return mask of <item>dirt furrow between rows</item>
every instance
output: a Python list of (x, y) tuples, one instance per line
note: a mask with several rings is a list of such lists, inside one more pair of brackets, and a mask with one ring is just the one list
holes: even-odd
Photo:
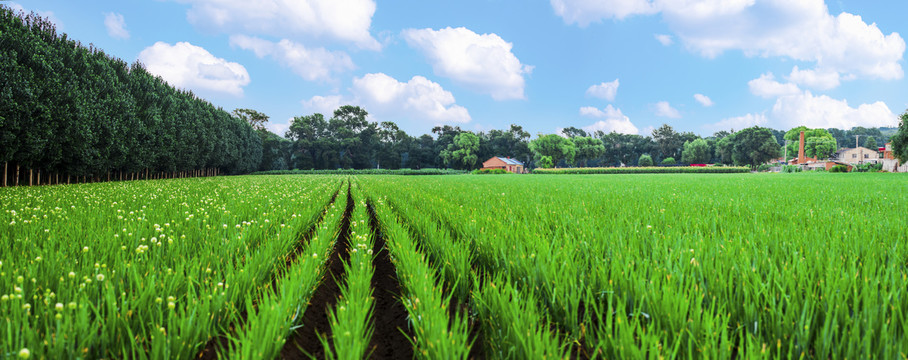
[[(321, 212), (315, 215), (316, 219), (312, 222), (308, 229), (301, 230), (299, 240), (294, 247), (286, 257), (286, 263), (289, 267), (308, 245), (309, 241), (322, 221), (329, 208), (335, 203), (336, 199), (340, 192), (338, 188), (334, 193)], [(211, 338), (197, 357), (202, 360), (212, 360), (218, 358), (218, 349), (226, 349), (229, 343), (228, 334), (221, 334), (221, 335)], [(238, 326), (242, 326), (246, 319), (246, 309), (242, 308), (237, 322), (230, 326), (229, 333), (232, 333)], [(272, 286), (277, 287), (276, 281), (282, 276), (279, 272), (272, 275)]]
[(401, 288), (396, 269), (390, 258), (390, 254), (385, 245), (385, 239), (380, 227), (374, 210), (371, 205), (368, 206), (369, 224), (374, 237), (373, 251), (375, 254), (373, 260), (374, 273), (371, 284), (375, 301), (375, 310), (373, 314), (374, 331), (369, 347), (371, 354), (371, 359), (413, 359), (413, 350), (411, 340), (413, 336), (412, 331), (408, 325), (408, 314), (406, 309), (400, 301)]
[(323, 345), (319, 339), (319, 335), (330, 338), (331, 334), (330, 321), (328, 317), (328, 309), (335, 305), (341, 294), (344, 270), (343, 263), (349, 260), (349, 234), (350, 222), (354, 206), (354, 202), (350, 195), (350, 184), (348, 183), (346, 208), (341, 223), (338, 238), (326, 265), (326, 272), (323, 279), (310, 300), (309, 305), (303, 315), (300, 328), (295, 331), (288, 339), (281, 352), (281, 359), (308, 359), (312, 356), (318, 359), (324, 359), (325, 355)]
[[(471, 316), (471, 310), (470, 299), (464, 299), (452, 295), (449, 309), (449, 316), (452, 318), (458, 314), (468, 319), (468, 331), (472, 344), (468, 358), (473, 359), (486, 359), (484, 349), (485, 338), (482, 332), (482, 327), (478, 320)], [(424, 243), (424, 235), (414, 226), (409, 226), (410, 234), (416, 243), (417, 251), (425, 254), (430, 266), (434, 267), (438, 260), (427, 250), (428, 248)], [(402, 224), (412, 224), (408, 219), (404, 213), (399, 210), (397, 206), (392, 206), (392, 211), (397, 217)], [(454, 290), (449, 288), (448, 281), (442, 281), (443, 290), (445, 294), (449, 294)], [(472, 267), (474, 272), (478, 271), (475, 263)], [(451, 231), (449, 227), (445, 227), (449, 231)]]

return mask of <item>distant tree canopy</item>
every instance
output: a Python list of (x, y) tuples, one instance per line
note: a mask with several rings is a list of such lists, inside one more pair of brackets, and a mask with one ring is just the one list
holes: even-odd
[(749, 165), (753, 167), (767, 162), (781, 156), (781, 148), (770, 130), (771, 129), (756, 126), (742, 130), (731, 135), (728, 137), (733, 137), (732, 157), (737, 165)]
[(558, 166), (559, 161), (564, 161), (569, 164), (573, 163), (577, 150), (574, 144), (570, 139), (553, 134), (543, 135), (530, 142), (530, 150), (535, 154), (538, 160), (545, 156), (551, 158), (554, 166)]
[(908, 110), (900, 116), (900, 121), (898, 129), (895, 135), (891, 138), (893, 154), (901, 163), (908, 163)]
[(469, 132), (464, 132), (455, 136), (452, 143), (448, 145), (447, 149), (441, 151), (441, 156), (444, 160), (446, 165), (450, 166), (456, 169), (470, 169), (474, 167), (478, 159), (477, 153), (479, 149), (480, 139), (477, 135)]
[(653, 160), (651, 156), (647, 154), (642, 154), (644, 155), (640, 155), (640, 156), (637, 162), (638, 162), (638, 166), (645, 167), (653, 166), (654, 165)]
[(0, 162), (54, 175), (101, 178), (124, 173), (191, 172), (207, 169), (219, 169), (223, 173), (246, 173), (258, 169), (262, 153), (262, 140), (248, 123), (186, 91), (176, 89), (150, 73), (139, 63), (130, 65), (94, 47), (83, 45), (56, 31), (53, 23), (35, 14), (15, 13), (7, 7), (0, 6), (0, 97)]
[(682, 162), (694, 164), (703, 164), (708, 163), (712, 156), (709, 143), (703, 139), (696, 139), (692, 141), (688, 141), (684, 143), (682, 154)]
[(805, 156), (820, 159), (826, 159), (833, 155), (838, 149), (836, 140), (828, 130), (824, 129), (810, 129), (805, 126), (800, 126), (787, 131), (784, 137), (788, 141), (787, 150), (787, 160), (798, 157), (799, 152), (800, 134), (801, 130), (805, 132)]

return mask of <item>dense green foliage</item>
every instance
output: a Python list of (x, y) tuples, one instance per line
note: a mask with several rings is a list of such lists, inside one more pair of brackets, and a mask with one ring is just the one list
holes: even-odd
[(726, 173), (745, 173), (751, 170), (749, 167), (727, 167), (721, 166), (699, 167), (677, 166), (670, 166), (666, 167), (627, 167), (589, 168), (567, 168), (547, 169), (537, 168), (532, 171), (533, 174), (661, 174), (694, 173), (709, 173), (713, 174)]
[(359, 169), (313, 170), (273, 170), (253, 173), (253, 175), (455, 175), (464, 174), (467, 172), (462, 170), (444, 169), (426, 168), (424, 169)]
[(641, 154), (637, 162), (637, 165), (641, 167), (651, 167), (654, 165), (653, 160), (651, 156), (647, 154), (643, 154), (642, 156)]
[(677, 162), (673, 157), (670, 157), (666, 158), (661, 161), (661, 165), (676, 165), (677, 163)]
[(469, 169), (473, 168), (479, 159), (477, 155), (480, 143), (480, 138), (475, 134), (468, 132), (464, 132), (455, 136), (452, 143), (448, 145), (446, 149), (441, 151), (440, 155), (444, 161), (446, 166), (458, 169)]
[(739, 131), (729, 136), (724, 139), (730, 139), (728, 144), (731, 144), (731, 157), (736, 165), (748, 165), (754, 167), (780, 157), (781, 155), (781, 149), (777, 141), (769, 129), (756, 126)]
[(829, 172), (834, 173), (843, 173), (848, 172), (848, 167), (844, 165), (838, 164), (840, 165), (836, 165), (831, 168), (830, 168)]
[(477, 175), (496, 174), (498, 175), (503, 174), (510, 174), (510, 172), (509, 172), (504, 169), (476, 169), (471, 172), (471, 174)]
[(800, 126), (789, 130), (785, 135), (783, 139), (787, 140), (787, 160), (797, 157), (799, 153), (800, 135), (801, 131), (805, 132), (805, 156), (820, 159), (824, 159), (828, 158), (838, 150), (837, 141), (827, 129), (810, 129), (805, 126)]
[[(163, 172), (191, 172), (206, 169), (220, 169), (220, 173), (246, 173), (258, 169), (262, 150), (261, 140), (249, 124), (197, 97), (190, 92), (176, 89), (148, 72), (138, 63), (130, 65), (93, 47), (84, 45), (57, 32), (53, 24), (35, 14), (16, 14), (7, 7), (0, 6), (0, 88), (0, 163), (42, 172), (48, 180), (53, 173), (55, 180), (66, 182), (62, 177), (118, 178), (121, 173), (148, 175)], [(11, 170), (8, 179), (15, 183)]]
[(529, 147), (536, 156), (537, 161), (545, 156), (551, 158), (552, 163), (557, 166), (562, 161), (568, 164), (574, 163), (577, 149), (573, 142), (569, 139), (555, 134), (543, 135), (530, 142)]
[(907, 111), (901, 115), (898, 130), (895, 136), (892, 137), (892, 145), (893, 155), (903, 163), (908, 163), (908, 111)]
[(682, 156), (682, 162), (690, 164), (707, 164), (712, 158), (712, 152), (710, 149), (709, 143), (703, 139), (694, 139), (696, 140), (684, 142)]

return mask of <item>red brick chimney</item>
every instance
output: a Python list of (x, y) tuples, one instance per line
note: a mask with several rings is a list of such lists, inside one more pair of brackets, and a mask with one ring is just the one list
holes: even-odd
[(798, 164), (802, 164), (806, 163), (805, 148), (805, 132), (801, 130), (800, 134), (799, 145)]

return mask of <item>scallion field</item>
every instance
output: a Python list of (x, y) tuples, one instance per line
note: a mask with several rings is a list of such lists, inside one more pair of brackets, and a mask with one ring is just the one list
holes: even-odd
[(67, 359), (267, 359), (280, 358), (559, 359), (566, 358), (647, 359), (906, 358), (908, 350), (908, 180), (900, 174), (762, 173), (746, 174), (346, 176), (336, 175), (268, 175), (116, 182), (0, 189), (0, 358)]

